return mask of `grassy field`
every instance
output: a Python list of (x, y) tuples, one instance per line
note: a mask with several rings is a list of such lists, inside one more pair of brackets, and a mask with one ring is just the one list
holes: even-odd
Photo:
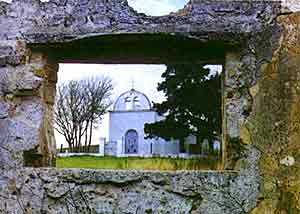
[(185, 159), (163, 158), (146, 158), (130, 157), (126, 158), (106, 157), (84, 156), (75, 156), (71, 157), (59, 157), (56, 162), (58, 168), (81, 168), (104, 169), (128, 169), (151, 170), (198, 170), (219, 169), (219, 161), (215, 159), (204, 158), (198, 159)]

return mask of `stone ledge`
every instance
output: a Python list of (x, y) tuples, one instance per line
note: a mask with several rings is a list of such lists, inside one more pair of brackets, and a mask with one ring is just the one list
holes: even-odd
[[(237, 171), (147, 171), (125, 170), (101, 170), (79, 169), (31, 168), (24, 168), (17, 170), (9, 170), (1, 171), (0, 181), (6, 181), (1, 185), (0, 198), (4, 193), (8, 198), (5, 203), (9, 203), (12, 205), (4, 211), (20, 210), (16, 201), (27, 204), (25, 210), (31, 210), (34, 214), (39, 212), (52, 214), (82, 211), (79, 213), (88, 213), (88, 209), (95, 213), (172, 213), (176, 214), (189, 213), (222, 214), (239, 214), (244, 210), (249, 210), (254, 207), (256, 194), (258, 190), (258, 186), (256, 178), (252, 176), (241, 176)], [(15, 191), (19, 192), (17, 196), (13, 196)], [(4, 207), (2, 205), (0, 200), (0, 209)], [(244, 203), (237, 203), (240, 199)], [(28, 192), (29, 188), (33, 191)], [(75, 208), (72, 204), (76, 204)]]

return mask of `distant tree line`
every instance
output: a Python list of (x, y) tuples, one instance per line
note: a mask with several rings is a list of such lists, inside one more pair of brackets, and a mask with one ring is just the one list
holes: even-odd
[(96, 78), (92, 78), (83, 80), (73, 81), (61, 84), (57, 87), (57, 92), (54, 115), (55, 128), (59, 133), (63, 135), (68, 144), (70, 152), (88, 152), (92, 142), (93, 130), (101, 120), (103, 115), (107, 112), (112, 103), (110, 97), (113, 89), (112, 80), (106, 77), (100, 77)]

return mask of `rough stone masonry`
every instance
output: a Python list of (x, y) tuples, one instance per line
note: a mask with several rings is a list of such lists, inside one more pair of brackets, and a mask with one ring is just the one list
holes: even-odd
[[(181, 214), (185, 213), (224, 214), (246, 213), (257, 214), (300, 214), (300, 11), (299, 1), (242, 1), (192, 0), (181, 10), (166, 16), (152, 17), (138, 13), (128, 6), (126, 0), (51, 0), (47, 2), (36, 0), (13, 0), (12, 3), (0, 2), (0, 197), (0, 214), (38, 213), (160, 213)], [(190, 49), (184, 55), (193, 60), (199, 57), (204, 62), (217, 62), (223, 64), (225, 70), (223, 100), (223, 168), (219, 171), (162, 172), (140, 171), (115, 171), (71, 169), (35, 168), (29, 167), (51, 167), (55, 165), (55, 143), (52, 120), (52, 114), (59, 62), (82, 62), (91, 60), (95, 62), (142, 62), (165, 63), (183, 60), (181, 50), (185, 47), (193, 47), (194, 44), (204, 48)], [(148, 47), (140, 55), (137, 48), (130, 51), (126, 57), (113, 51), (118, 47), (131, 49), (128, 44), (135, 44), (139, 47)], [(156, 43), (157, 50), (149, 48), (149, 41)], [(164, 50), (170, 43), (173, 49)], [(123, 43), (119, 41), (121, 36)]]

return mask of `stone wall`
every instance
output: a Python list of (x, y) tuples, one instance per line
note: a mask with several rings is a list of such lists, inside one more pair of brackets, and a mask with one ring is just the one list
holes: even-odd
[[(299, 148), (300, 134), (300, 84), (300, 22), (299, 3), (291, 1), (223, 1), (193, 0), (182, 10), (164, 17), (149, 17), (137, 13), (123, 0), (77, 0), (41, 2), (37, 0), (16, 0), (11, 3), (0, 2), (0, 174), (0, 213), (211, 213), (296, 214), (300, 212), (300, 185), (299, 180), (300, 152)], [(91, 47), (105, 35), (166, 35), (173, 38), (198, 41), (205, 48), (203, 60), (209, 61), (214, 59), (213, 51), (217, 53), (218, 62), (223, 59), (225, 70), (224, 82), (223, 111), (224, 120), (223, 127), (223, 168), (236, 171), (194, 172), (166, 172), (69, 170), (24, 168), (24, 166), (53, 166), (55, 161), (55, 142), (53, 134), (52, 113), (58, 62), (63, 62), (65, 55), (77, 62), (87, 60), (89, 52), (70, 54), (72, 49), (81, 42), (91, 42)], [(172, 41), (166, 37), (158, 37), (161, 43)], [(169, 62), (167, 52), (163, 52), (165, 56), (163, 63)], [(99, 53), (95, 50), (92, 57), (98, 60)], [(142, 62), (142, 58), (136, 58), (136, 63)], [(100, 51), (106, 46), (97, 46)], [(140, 42), (147, 43), (148, 39)]]
[(37, 169), (33, 170), (28, 168), (17, 172), (7, 171), (3, 172), (2, 178), (6, 178), (5, 182), (1, 182), (0, 207), (1, 213), (51, 213), (55, 214), (74, 213), (168, 213), (184, 213), (188, 214), (193, 213), (197, 214), (202, 213), (213, 214), (217, 213), (232, 214), (246, 213), (255, 206), (255, 198), (258, 184), (252, 182), (249, 176), (243, 176), (234, 171), (214, 172), (205, 171), (201, 172), (182, 172), (118, 171), (71, 170)]
[(273, 53), (271, 61), (261, 67), (262, 76), (255, 87), (257, 87), (255, 112), (247, 125), (250, 131), (251, 138), (251, 142), (261, 151), (262, 155), (259, 164), (262, 180), (259, 206), (255, 209), (254, 214), (266, 212), (273, 213), (299, 213), (300, 195), (300, 119), (300, 25), (300, 13), (296, 13), (288, 16), (281, 16), (278, 20), (283, 28), (279, 44)]

